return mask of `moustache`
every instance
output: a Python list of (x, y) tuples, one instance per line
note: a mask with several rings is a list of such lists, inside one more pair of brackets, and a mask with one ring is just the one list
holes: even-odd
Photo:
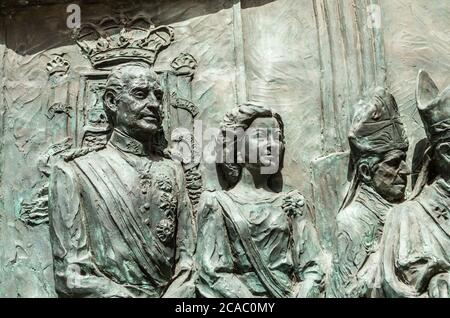
[(147, 108), (145, 109), (139, 113), (139, 117), (142, 118), (146, 118), (150, 117), (158, 120), (158, 122), (161, 118), (161, 116), (159, 112), (156, 108), (152, 108), (152, 109)]
[(402, 176), (398, 176), (393, 183), (393, 185), (398, 185), (403, 186), (407, 184), (407, 178)]

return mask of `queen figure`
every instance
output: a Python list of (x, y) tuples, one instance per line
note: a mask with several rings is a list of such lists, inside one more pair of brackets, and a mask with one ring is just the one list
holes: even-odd
[(221, 135), (218, 139), (218, 150), (223, 163), (217, 163), (218, 172), (224, 182), (225, 190), (204, 192), (200, 201), (198, 213), (198, 238), (196, 254), (198, 273), (196, 284), (197, 293), (200, 297), (237, 298), (267, 297), (272, 298), (303, 297), (320, 297), (323, 289), (324, 272), (323, 268), (324, 258), (312, 220), (311, 211), (303, 196), (297, 191), (283, 192), (281, 175), (285, 145), (283, 122), (280, 115), (265, 107), (247, 103), (236, 108), (226, 115), (221, 125)]

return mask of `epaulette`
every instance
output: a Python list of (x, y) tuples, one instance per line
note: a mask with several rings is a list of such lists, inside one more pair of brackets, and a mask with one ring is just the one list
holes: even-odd
[(71, 150), (66, 153), (62, 156), (64, 160), (64, 161), (68, 162), (80, 157), (87, 155), (87, 154), (92, 152), (101, 150), (105, 148), (107, 146), (103, 145), (100, 145), (102, 146), (87, 147), (79, 148)]

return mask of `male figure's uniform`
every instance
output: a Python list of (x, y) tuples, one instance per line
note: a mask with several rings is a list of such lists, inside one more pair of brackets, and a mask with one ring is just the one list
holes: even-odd
[(69, 162), (61, 162), (54, 167), (51, 177), (49, 206), (51, 225), (51, 234), (57, 292), (62, 296), (77, 297), (136, 297), (193, 296), (194, 289), (191, 283), (193, 266), (194, 234), (191, 205), (185, 188), (184, 174), (180, 165), (168, 159), (152, 160), (139, 142), (114, 130), (109, 142), (104, 149), (79, 157)]

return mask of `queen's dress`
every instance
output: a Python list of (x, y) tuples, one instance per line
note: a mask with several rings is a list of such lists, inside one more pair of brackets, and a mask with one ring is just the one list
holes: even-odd
[(234, 298), (263, 297), (278, 298), (302, 296), (310, 296), (314, 297), (319, 295), (324, 275), (322, 270), (323, 256), (308, 208), (302, 195), (295, 191), (287, 193), (274, 194), (269, 197), (254, 202), (227, 191), (204, 192), (199, 207), (197, 257), (198, 269), (197, 292), (201, 297), (219, 297)]

